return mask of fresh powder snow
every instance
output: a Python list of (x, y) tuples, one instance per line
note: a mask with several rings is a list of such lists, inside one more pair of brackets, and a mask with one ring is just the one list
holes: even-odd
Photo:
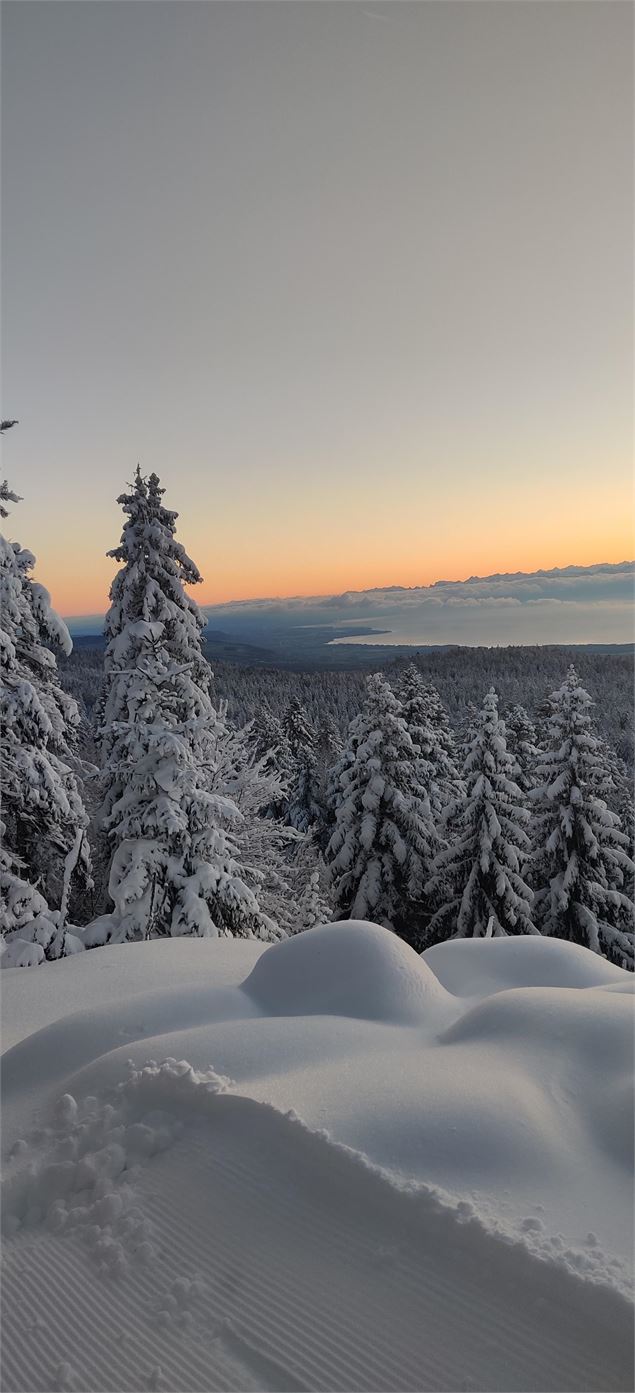
[(3, 1390), (247, 1390), (607, 1390), (632, 1388), (631, 1238), (633, 975), (579, 945), (534, 935), (441, 942), (420, 956), (387, 929), (354, 920), (318, 927), (270, 946), (254, 940), (175, 939), (107, 946), (32, 970), (2, 972), (4, 1130)]

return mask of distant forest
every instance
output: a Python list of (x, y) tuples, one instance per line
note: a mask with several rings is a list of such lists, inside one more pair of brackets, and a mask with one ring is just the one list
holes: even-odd
[[(498, 692), (502, 718), (507, 707), (523, 705), (539, 723), (547, 694), (563, 680), (573, 659), (582, 683), (592, 697), (594, 726), (631, 771), (634, 764), (635, 655), (629, 647), (620, 652), (582, 647), (535, 646), (484, 648), (448, 647), (389, 658), (386, 650), (364, 649), (365, 656), (376, 655), (371, 666), (350, 671), (297, 671), (227, 662), (205, 652), (212, 664), (216, 699), (225, 701), (231, 721), (242, 726), (253, 719), (265, 701), (274, 715), (281, 720), (292, 697), (298, 697), (316, 728), (329, 715), (343, 736), (363, 702), (367, 670), (383, 671), (391, 682), (411, 661), (438, 691), (452, 725), (459, 736), (468, 729), (473, 708), (479, 708), (484, 693), (492, 684)], [(89, 721), (102, 683), (103, 645), (79, 639), (69, 657), (60, 656), (58, 662), (62, 683), (77, 701), (82, 715)]]

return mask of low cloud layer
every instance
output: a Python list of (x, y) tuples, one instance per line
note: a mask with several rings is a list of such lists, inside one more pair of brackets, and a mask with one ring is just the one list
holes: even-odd
[[(350, 639), (336, 640), (397, 644), (432, 644), (455, 643), (478, 645), (537, 643), (621, 643), (633, 640), (633, 601), (635, 562), (627, 562), (467, 579), (463, 582), (440, 581), (428, 587), (407, 588), (395, 587), (321, 597), (298, 597), (235, 602), (206, 608), (209, 626), (263, 632), (270, 627), (325, 626), (351, 629)], [(355, 637), (360, 627), (385, 631)]]
[[(266, 646), (272, 634), (282, 640), (285, 633), (308, 628), (351, 633), (334, 641), (384, 644), (441, 644), (494, 645), (557, 643), (627, 643), (633, 641), (635, 562), (619, 563), (470, 578), (465, 581), (439, 581), (428, 587), (392, 587), (327, 596), (253, 599), (203, 607), (209, 629)], [(104, 626), (101, 616), (68, 621), (74, 634), (99, 633)]]

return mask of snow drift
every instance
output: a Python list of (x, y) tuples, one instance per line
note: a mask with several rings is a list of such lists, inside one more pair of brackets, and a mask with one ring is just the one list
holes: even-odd
[(441, 1019), (446, 992), (433, 972), (402, 940), (376, 925), (352, 920), (321, 926), (319, 932), (304, 933), (277, 945), (260, 957), (243, 987), (266, 1013), (272, 1015), (340, 1015), (397, 1024), (430, 1023), (432, 1013)]
[(362, 922), (322, 927), (275, 946), (201, 940), (108, 947), (30, 972), (4, 971), (4, 1371), (5, 1393), (21, 1390), (256, 1389), (628, 1389), (633, 1384), (630, 1249), (633, 1026), (630, 976), (581, 948), (534, 938), (446, 943), (419, 957), (386, 931)]

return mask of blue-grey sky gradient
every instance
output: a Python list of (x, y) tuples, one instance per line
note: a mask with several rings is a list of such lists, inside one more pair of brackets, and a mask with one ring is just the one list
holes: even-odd
[(3, 413), (20, 417), (3, 465), (24, 498), (14, 530), (38, 555), (39, 572), (66, 614), (99, 609), (113, 569), (102, 554), (117, 542), (122, 520), (114, 499), (137, 464), (158, 470), (181, 517), (180, 534), (206, 577), (201, 599), (431, 581), (440, 576), (622, 559), (629, 522), (632, 410), (632, 6), (617, 0), (444, 3), (117, 3), (10, 3), (2, 5), (2, 111)]

